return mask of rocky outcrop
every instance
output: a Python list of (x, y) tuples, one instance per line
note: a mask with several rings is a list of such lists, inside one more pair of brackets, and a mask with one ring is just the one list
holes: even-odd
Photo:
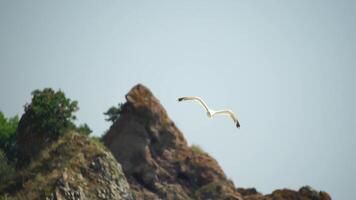
[(98, 140), (70, 131), (55, 137), (48, 137), (48, 133), (35, 132), (34, 124), (26, 113), (21, 119), (18, 129), (17, 141), (19, 146), (19, 158), (26, 158), (26, 163), (19, 168), (15, 178), (4, 185), (0, 185), (0, 198), (13, 199), (82, 200), (86, 199), (119, 200), (187, 200), (191, 199), (200, 200), (332, 200), (328, 193), (315, 191), (309, 187), (303, 187), (297, 191), (287, 189), (277, 190), (265, 196), (253, 188), (236, 188), (233, 182), (228, 179), (215, 159), (196, 147), (190, 147), (181, 132), (176, 126), (160, 103), (146, 87), (139, 84), (132, 88), (126, 96), (126, 101), (120, 110), (120, 115), (103, 138), (105, 145)]
[(331, 198), (327, 193), (322, 191), (320, 192), (318, 192), (311, 188), (307, 186), (301, 188), (297, 191), (295, 191), (287, 189), (277, 190), (275, 191), (271, 194), (266, 196), (264, 199), (269, 200), (295, 200), (321, 200), (331, 200)]
[(30, 165), (18, 172), (14, 181), (7, 186), (2, 192), (10, 195), (10, 199), (31, 199), (64, 200), (98, 199), (107, 200), (112, 199), (129, 200), (133, 200), (128, 184), (120, 166), (110, 152), (98, 141), (73, 132), (70, 132), (61, 137), (47, 148), (43, 149), (39, 154), (37, 159), (32, 161)]
[(294, 191), (289, 189), (275, 190), (272, 194), (264, 195), (261, 194), (257, 192), (254, 188), (248, 189), (239, 188), (237, 189), (243, 197), (246, 200), (331, 200), (331, 197), (326, 192), (320, 191), (321, 192), (316, 191), (310, 187), (309, 186), (305, 186), (296, 191)]
[(168, 116), (165, 110), (149, 89), (140, 84), (133, 87), (126, 96), (126, 103), (123, 104), (120, 116), (112, 126), (103, 138), (104, 143), (113, 153), (115, 157), (121, 164), (130, 186), (134, 193), (136, 199), (143, 199), (148, 200), (152, 199), (183, 200), (194, 199), (215, 200), (219, 199), (230, 200), (238, 200), (242, 199), (251, 200), (278, 200), (282, 199), (293, 200), (329, 200), (330, 198), (327, 193), (314, 191), (309, 188), (302, 188), (298, 191), (286, 190), (278, 190), (269, 195), (263, 195), (259, 193), (254, 189), (236, 189), (233, 182), (227, 179), (219, 164), (211, 157), (207, 154), (189, 147), (182, 133)]
[(168, 116), (165, 110), (160, 103), (146, 87), (139, 84), (133, 88), (126, 96), (127, 102), (123, 105), (121, 115), (103, 138), (105, 144), (113, 153), (117, 160), (121, 163), (127, 178), (135, 194), (137, 199), (226, 199), (241, 199), (241, 195), (236, 191), (233, 183), (227, 179), (224, 173), (216, 161), (206, 153), (194, 151), (189, 147), (182, 133)]

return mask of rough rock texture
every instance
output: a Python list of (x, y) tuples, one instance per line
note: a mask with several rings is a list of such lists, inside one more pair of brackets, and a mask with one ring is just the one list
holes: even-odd
[(41, 151), (37, 159), (31, 162), (31, 164), (17, 173), (15, 180), (6, 187), (2, 192), (10, 195), (9, 199), (35, 199), (58, 200), (107, 199), (133, 200), (128, 184), (120, 166), (111, 153), (107, 150), (105, 146), (98, 141), (91, 139), (87, 137), (73, 132), (69, 132), (45, 149)]
[(282, 199), (293, 200), (329, 200), (330, 198), (325, 192), (316, 192), (308, 188), (303, 188), (297, 192), (289, 190), (278, 190), (269, 195), (263, 195), (259, 193), (254, 189), (236, 189), (232, 181), (228, 180), (219, 165), (214, 159), (204, 152), (196, 151), (188, 145), (183, 135), (168, 116), (165, 110), (160, 103), (146, 87), (140, 84), (132, 88), (130, 92), (125, 96), (127, 101), (123, 106), (120, 116), (103, 138), (105, 144), (112, 152), (123, 168), (124, 172), (136, 199), (143, 199), (148, 200), (152, 199), (183, 200), (195, 199), (214, 200), (222, 199), (227, 200), (245, 199), (248, 200), (278, 200)]
[(307, 186), (305, 186), (296, 191), (290, 190), (288, 189), (276, 190), (271, 194), (267, 195), (263, 195), (257, 192), (254, 188), (250, 189), (246, 189), (240, 188), (237, 189), (241, 194), (245, 200), (331, 200), (331, 198), (327, 193), (322, 191), (318, 192)]
[(133, 189), (137, 199), (226, 199), (241, 199), (241, 195), (237, 192), (233, 183), (227, 179), (224, 173), (216, 161), (207, 154), (194, 151), (189, 147), (183, 135), (180, 131), (170, 119), (165, 110), (158, 101), (147, 88), (139, 84), (133, 88), (126, 96), (127, 102), (123, 105), (121, 115), (104, 137), (104, 142), (121, 164), (132, 189)]

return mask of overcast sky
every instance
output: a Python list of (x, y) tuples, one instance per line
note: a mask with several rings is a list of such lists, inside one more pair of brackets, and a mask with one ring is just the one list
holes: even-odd
[[(142, 83), (151, 89), (191, 144), (197, 144), (214, 157), (238, 187), (254, 187), (265, 194), (279, 188), (297, 189), (304, 185), (329, 192), (334, 199), (356, 199), (355, 187), (356, 183), (356, 105), (356, 36), (356, 1), (301, 0), (297, 1), (209, 1), (205, 0), (187, 1), (23, 1), (0, 0), (0, 109), (8, 116), (23, 113), (23, 105), (30, 100), (32, 90), (47, 87), (63, 90), (68, 97), (79, 101), (78, 123), (87, 122), (97, 136), (109, 128), (109, 123), (105, 122), (103, 113), (111, 106), (124, 101), (124, 95), (137, 83)], [(222, 117), (210, 120), (199, 106), (193, 103), (177, 103), (176, 98), (184, 95), (200, 95), (214, 108), (230, 108), (236, 112), (241, 121), (241, 129), (237, 130), (228, 118)]]

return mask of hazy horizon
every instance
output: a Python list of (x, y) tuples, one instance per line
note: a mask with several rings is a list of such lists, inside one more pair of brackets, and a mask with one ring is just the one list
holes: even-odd
[[(109, 107), (125, 101), (124, 96), (135, 84), (141, 83), (147, 86), (161, 102), (190, 144), (198, 144), (218, 161), (228, 177), (232, 179), (237, 187), (253, 187), (266, 194), (276, 189), (285, 188), (298, 189), (305, 184), (327, 192), (335, 199), (356, 199), (353, 189), (356, 182), (356, 127), (355, 107), (356, 43), (356, 3), (351, 1), (234, 1), (179, 1), (175, 2), (159, 1), (15, 1), (0, 1), (0, 109), (7, 117), (23, 113), (23, 105), (31, 100), (31, 91), (48, 87), (63, 90), (68, 97), (79, 102), (78, 123), (87, 123), (93, 130), (95, 135), (102, 135), (110, 126), (103, 114)], [(193, 103), (178, 103), (176, 98), (189, 95), (201, 96), (214, 108), (230, 108), (235, 111), (241, 122), (241, 129), (236, 129), (229, 119), (220, 116), (210, 121), (200, 107)]]

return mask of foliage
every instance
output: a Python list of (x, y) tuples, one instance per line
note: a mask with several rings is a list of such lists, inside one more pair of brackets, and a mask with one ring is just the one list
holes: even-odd
[(199, 154), (206, 154), (204, 151), (199, 145), (194, 144), (192, 145), (191, 146), (191, 150), (196, 153)]
[(9, 164), (5, 154), (0, 148), (0, 185), (7, 183), (15, 174), (15, 170), (13, 166)]
[(104, 149), (109, 151), (111, 150), (108, 150), (104, 143), (103, 142), (101, 137), (95, 136), (91, 136), (90, 139), (91, 142), (100, 148)]
[(85, 123), (83, 124), (82, 124), (78, 127), (76, 129), (78, 133), (85, 135), (87, 135), (87, 136), (91, 134), (92, 132), (92, 131), (89, 126)]
[(111, 121), (113, 123), (118, 119), (122, 111), (122, 108), (123, 104), (121, 103), (119, 103), (117, 107), (113, 106), (108, 109), (104, 114), (105, 115), (107, 115), (106, 121)]
[(42, 90), (36, 90), (32, 92), (32, 101), (30, 105), (26, 105), (25, 108), (26, 113), (28, 112), (31, 120), (36, 127), (37, 131), (50, 134), (53, 136), (57, 136), (64, 133), (68, 128), (73, 127), (73, 120), (77, 119), (73, 113), (78, 110), (78, 105), (77, 101), (73, 101), (65, 96), (65, 94), (61, 91), (55, 91), (50, 88), (46, 88)]
[(14, 152), (15, 144), (15, 138), (16, 130), (18, 126), (19, 120), (18, 116), (15, 116), (11, 118), (6, 118), (2, 112), (0, 110), (0, 149), (3, 149), (5, 153), (9, 156), (9, 155), (13, 156)]
[(8, 196), (9, 198), (8, 194), (1, 194), (0, 196), (0, 200), (8, 200), (9, 199)]

